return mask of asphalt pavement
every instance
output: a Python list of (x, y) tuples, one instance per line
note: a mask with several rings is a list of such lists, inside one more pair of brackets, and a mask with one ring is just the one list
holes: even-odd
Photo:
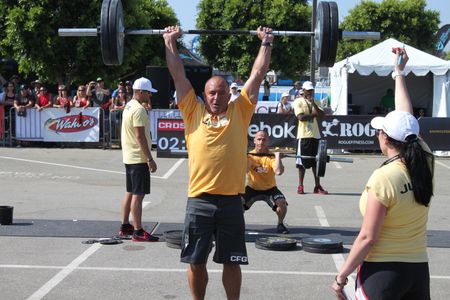
[[(186, 265), (179, 262), (179, 250), (167, 247), (163, 239), (156, 243), (138, 243), (127, 240), (115, 245), (83, 244), (87, 239), (106, 238), (116, 235), (120, 224), (120, 202), (124, 192), (124, 170), (120, 150), (39, 148), (0, 148), (0, 206), (13, 206), (13, 225), (0, 225), (0, 299), (182, 299), (191, 299), (186, 277)], [(354, 159), (354, 164), (329, 162), (322, 184), (331, 194), (327, 195), (314, 195), (312, 174), (307, 170), (305, 182), (305, 195), (296, 195), (297, 173), (293, 158), (284, 158), (285, 174), (277, 178), (278, 187), (285, 195), (289, 204), (286, 222), (291, 233), (286, 236), (299, 240), (307, 236), (330, 236), (343, 239), (344, 253), (332, 254), (319, 254), (306, 252), (299, 245), (294, 251), (275, 251), (256, 249), (255, 240), (262, 236), (275, 236), (276, 216), (265, 203), (256, 203), (245, 215), (247, 226), (247, 247), (250, 265), (242, 267), (243, 277), (241, 299), (334, 299), (330, 286), (338, 269), (345, 259), (358, 232), (362, 220), (358, 205), (360, 194), (372, 171), (385, 160), (379, 155), (344, 154)], [(182, 228), (187, 196), (187, 159), (157, 158), (158, 170), (152, 177), (151, 195), (144, 197), (143, 221), (145, 228), (162, 237), (163, 231)], [(437, 158), (435, 174), (435, 195), (432, 201), (428, 225), (428, 249), (430, 266), (432, 299), (450, 299), (450, 268), (449, 256), (450, 240), (449, 222), (450, 198), (450, 158)], [(206, 299), (226, 299), (221, 280), (221, 266), (214, 263), (211, 256), (208, 263), (209, 277)], [(350, 291), (354, 286), (354, 275), (347, 286)]]

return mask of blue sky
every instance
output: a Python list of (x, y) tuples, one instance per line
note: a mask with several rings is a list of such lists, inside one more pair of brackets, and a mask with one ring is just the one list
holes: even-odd
[[(169, 4), (174, 10), (176, 14), (181, 23), (181, 26), (186, 29), (195, 29), (197, 11), (196, 7), (200, 1), (198, 0), (167, 0)], [(439, 11), (441, 20), (441, 26), (450, 23), (450, 13), (449, 4), (448, 0), (427, 0), (427, 8), (430, 9)], [(349, 10), (356, 6), (362, 0), (337, 0), (339, 11), (341, 21), (347, 15)], [(185, 42), (191, 39), (187, 36)], [(377, 2), (383, 2), (380, 0), (374, 0)]]

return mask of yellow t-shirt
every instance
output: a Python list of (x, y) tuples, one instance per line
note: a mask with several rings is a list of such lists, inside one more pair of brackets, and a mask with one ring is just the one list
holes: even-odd
[[(297, 136), (298, 139), (303, 138), (313, 138), (320, 139), (321, 137), (316, 117), (311, 121), (298, 121)], [(297, 118), (301, 114), (308, 115), (312, 115), (312, 103), (310, 106), (307, 102), (307, 100), (302, 97), (294, 99), (293, 105), (294, 113)], [(321, 109), (319, 103), (315, 102), (317, 106)]]
[(189, 186), (188, 197), (195, 197), (205, 193), (227, 195), (236, 195), (244, 192), (245, 183), (247, 148), (247, 131), (256, 105), (251, 103), (245, 90), (242, 90), (240, 96), (228, 104), (228, 109), (224, 114), (214, 117), (206, 111), (205, 106), (201, 101), (197, 99), (193, 89), (187, 93), (179, 106), (185, 126), (185, 135), (189, 161)]
[(145, 109), (136, 99), (131, 99), (126, 105), (123, 111), (121, 133), (121, 144), (123, 156), (123, 163), (128, 164), (146, 163), (147, 159), (142, 150), (140, 149), (134, 129), (136, 127), (144, 127), (145, 131), (145, 137), (146, 137), (149, 149), (151, 149), (150, 126), (149, 118)]
[[(267, 190), (276, 186), (275, 173), (273, 170), (275, 162), (275, 156), (257, 156), (249, 154), (247, 159), (248, 163), (247, 181), (247, 185), (256, 190), (260, 191)], [(256, 153), (254, 149), (249, 153)]]
[[(406, 167), (400, 160), (396, 160), (374, 171), (370, 178), (360, 199), (360, 210), (363, 216), (366, 210), (368, 191), (372, 191), (381, 204), (387, 208), (385, 219), (383, 223), (379, 238), (365, 259), (366, 261), (379, 262), (427, 262), (428, 260), (426, 249), (427, 241), (426, 233), (429, 207), (416, 203), (411, 185), (411, 181)], [(423, 149), (430, 149), (427, 146)]]

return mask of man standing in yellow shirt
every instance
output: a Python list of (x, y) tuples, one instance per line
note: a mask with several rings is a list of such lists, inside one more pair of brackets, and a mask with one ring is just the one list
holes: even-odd
[[(150, 193), (150, 172), (155, 172), (157, 168), (156, 162), (152, 159), (151, 151), (150, 125), (146, 110), (141, 104), (150, 101), (151, 93), (158, 91), (152, 87), (151, 81), (146, 78), (142, 77), (133, 82), (133, 98), (126, 105), (123, 111), (122, 119), (121, 138), (121, 144), (123, 156), (123, 160), (126, 170), (126, 192), (121, 204), (122, 212), (122, 224), (119, 232), (119, 236), (132, 235), (132, 240), (138, 242), (151, 242), (158, 241), (158, 238), (145, 231), (142, 227), (141, 221), (142, 215), (142, 202), (145, 195)], [(130, 211), (133, 218), (133, 227), (129, 222), (129, 217)]]
[(304, 194), (304, 187), (303, 183), (306, 169), (311, 168), (314, 176), (315, 184), (313, 192), (316, 194), (327, 194), (329, 193), (320, 186), (320, 178), (317, 174), (316, 165), (316, 160), (312, 158), (301, 158), (298, 156), (316, 156), (318, 152), (319, 141), (321, 137), (317, 121), (317, 117), (322, 117), (326, 113), (314, 102), (314, 87), (311, 81), (305, 81), (302, 86), (303, 90), (303, 97), (296, 98), (293, 104), (294, 112), (298, 120), (297, 137), (298, 141), (296, 165), (298, 169), (299, 179), (299, 183), (297, 191), (298, 194)]
[(257, 36), (262, 42), (250, 75), (238, 98), (230, 102), (229, 85), (222, 77), (214, 76), (206, 82), (204, 92), (205, 101), (197, 99), (191, 84), (187, 78), (177, 48), (176, 40), (182, 36), (182, 30), (177, 26), (166, 27), (166, 32), (163, 36), (165, 41), (167, 65), (174, 81), (177, 93), (177, 102), (185, 124), (185, 134), (189, 160), (189, 188), (184, 231), (182, 243), (181, 261), (190, 264), (188, 270), (188, 279), (193, 299), (204, 299), (208, 280), (208, 274), (206, 266), (213, 239), (215, 238), (215, 248), (214, 261), (223, 265), (222, 280), (228, 299), (239, 299), (242, 278), (240, 264), (248, 264), (245, 240), (245, 225), (240, 194), (244, 192), (246, 168), (247, 138), (247, 130), (258, 99), (259, 87), (268, 70), (271, 54), (273, 37), (271, 28), (261, 27), (257, 28)]
[(248, 154), (247, 169), (247, 185), (243, 196), (244, 200), (244, 209), (248, 211), (255, 201), (263, 201), (267, 203), (277, 215), (278, 218), (277, 233), (287, 234), (289, 231), (284, 224), (284, 219), (287, 212), (287, 202), (282, 192), (277, 188), (276, 184), (275, 175), (281, 175), (284, 171), (284, 166), (281, 160), (282, 154), (278, 152), (270, 153), (268, 148), (269, 142), (269, 136), (267, 132), (263, 131), (258, 131), (255, 135), (254, 139), (255, 149)]

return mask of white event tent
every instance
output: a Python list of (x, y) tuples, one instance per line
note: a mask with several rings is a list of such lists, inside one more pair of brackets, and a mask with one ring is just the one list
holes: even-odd
[(395, 57), (392, 51), (393, 47), (405, 47), (409, 57), (405, 70), (408, 74), (406, 78), (407, 86), (415, 109), (424, 109), (426, 116), (441, 117), (450, 117), (450, 92), (449, 88), (450, 76), (450, 61), (446, 61), (391, 38), (337, 63), (329, 71), (331, 84), (331, 107), (335, 115), (360, 114), (369, 114), (375, 106), (379, 106), (380, 100), (386, 93), (387, 88), (394, 88), (394, 82), (391, 78)]

